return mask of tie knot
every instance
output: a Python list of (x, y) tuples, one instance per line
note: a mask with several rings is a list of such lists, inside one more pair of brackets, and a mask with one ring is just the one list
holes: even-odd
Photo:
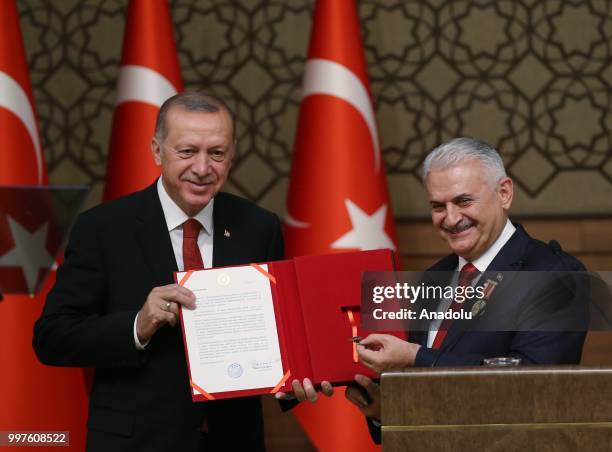
[(479, 273), (478, 269), (471, 263), (466, 263), (462, 268), (459, 275), (459, 279), (458, 284), (461, 286), (466, 286), (471, 285), (473, 280)]
[(183, 223), (183, 238), (197, 238), (202, 227), (202, 225), (195, 219), (192, 218), (187, 220)]

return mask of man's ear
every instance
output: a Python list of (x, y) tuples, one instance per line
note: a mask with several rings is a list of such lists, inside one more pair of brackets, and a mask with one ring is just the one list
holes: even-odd
[(505, 178), (501, 179), (498, 185), (497, 192), (500, 198), (501, 204), (504, 210), (509, 210), (511, 206), (513, 199), (513, 184), (512, 180), (508, 177), (503, 177)]
[(153, 137), (151, 141), (151, 150), (155, 163), (157, 166), (161, 166), (162, 161), (161, 156), (161, 146), (155, 137)]

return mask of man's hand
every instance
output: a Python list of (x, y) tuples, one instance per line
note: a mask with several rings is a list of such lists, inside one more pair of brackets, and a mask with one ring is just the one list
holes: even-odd
[(351, 386), (347, 386), (345, 394), (346, 398), (352, 403), (357, 406), (364, 415), (377, 421), (380, 422), (381, 416), (380, 393), (379, 385), (369, 378), (358, 373), (355, 377), (355, 381), (360, 387)]
[(414, 364), (416, 355), (421, 346), (413, 343), (407, 342), (394, 336), (385, 334), (372, 334), (360, 341), (357, 348), (357, 351), (361, 362), (368, 367), (378, 373), (389, 369), (406, 367)]
[[(318, 393), (312, 384), (311, 379), (305, 378), (302, 385), (299, 380), (295, 379), (292, 382), (293, 392), (288, 393), (280, 392), (276, 392), (276, 399), (291, 400), (296, 399), (301, 402), (308, 399), (311, 403), (315, 403), (318, 399)], [(330, 397), (333, 393), (333, 388), (330, 382), (324, 380), (321, 384), (321, 391), (325, 396)]]
[(189, 309), (195, 309), (195, 296), (191, 290), (177, 284), (172, 284), (152, 289), (139, 313), (136, 328), (139, 341), (142, 343), (148, 342), (158, 329), (167, 324), (174, 326), (178, 320), (178, 315), (179, 303)]

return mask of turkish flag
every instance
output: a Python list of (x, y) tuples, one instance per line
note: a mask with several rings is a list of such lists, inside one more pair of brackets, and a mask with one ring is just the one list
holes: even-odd
[(26, 294), (33, 294), (37, 292), (49, 273), (61, 248), (62, 232), (57, 210), (58, 206), (51, 191), (40, 186), (38, 190), (28, 187), (0, 186), (0, 292)]
[[(389, 198), (361, 40), (359, 21), (354, 0), (318, 0), (315, 7), (311, 38), (303, 85), (303, 92), (292, 166), (285, 223), (286, 252), (288, 256), (325, 253), (339, 251), (387, 248), (395, 250), (397, 242)], [(332, 398), (321, 397), (316, 405), (302, 403), (293, 411), (318, 449), (324, 451), (362, 451), (379, 449), (371, 441), (363, 415), (344, 398), (344, 388), (337, 388)]]
[[(79, 369), (50, 367), (42, 365), (35, 356), (31, 345), (34, 323), (41, 313), (46, 295), (54, 282), (56, 275), (52, 272), (37, 295), (4, 295), (4, 300), (0, 302), (0, 357), (2, 361), (0, 376), (0, 430), (57, 430), (70, 432), (70, 450), (84, 451), (87, 404), (84, 381)], [(16, 5), (14, 1), (4, 0), (0, 9), (0, 163), (0, 185), (46, 185), (48, 181), (44, 156), (41, 144)], [(32, 215), (23, 215), (23, 203), (18, 198), (4, 199), (0, 211), (0, 271), (10, 276), (17, 285), (25, 283), (30, 288), (35, 287), (40, 277), (36, 270), (52, 261), (58, 238), (47, 224), (45, 201), (41, 202)], [(13, 259), (17, 254), (15, 248), (21, 245), (38, 249), (40, 260), (26, 263), (35, 273), (24, 274), (24, 265), (18, 266)]]
[(119, 74), (117, 98), (114, 113), (104, 196), (104, 200), (110, 200), (144, 188), (152, 183), (160, 175), (159, 168), (155, 165), (151, 152), (151, 141), (154, 131), (156, 116), (161, 105), (165, 100), (183, 89), (173, 32), (173, 27), (167, 0), (131, 0), (128, 6), (126, 25), (124, 36), (122, 59)]

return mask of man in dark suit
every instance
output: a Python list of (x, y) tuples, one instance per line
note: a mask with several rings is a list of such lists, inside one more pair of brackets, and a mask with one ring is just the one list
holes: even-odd
[(144, 190), (87, 211), (76, 222), (54, 287), (48, 296), (44, 311), (35, 326), (33, 345), (40, 360), (49, 365), (89, 367), (96, 368), (90, 400), (87, 451), (137, 451), (264, 450), (262, 412), (259, 397), (252, 397), (192, 404), (181, 330), (176, 327), (180, 305), (191, 310), (196, 306), (192, 291), (173, 283), (173, 272), (189, 268), (233, 265), (282, 259), (283, 244), (279, 220), (275, 215), (233, 195), (219, 192), (227, 179), (235, 149), (235, 126), (231, 112), (220, 99), (197, 93), (181, 93), (167, 100), (160, 109), (152, 144), (153, 158), (161, 168), (162, 178)]
[[(549, 245), (530, 238), (521, 225), (513, 225), (507, 217), (513, 198), (513, 185), (496, 150), (487, 144), (470, 138), (457, 138), (436, 148), (427, 157), (423, 166), (423, 178), (431, 208), (432, 222), (453, 252), (429, 270), (455, 273), (455, 280), (449, 285), (467, 287), (485, 283), (489, 277), (501, 275), (482, 318), (447, 322), (442, 319), (431, 321), (419, 331), (411, 331), (407, 342), (390, 335), (373, 334), (361, 341), (358, 350), (361, 361), (378, 373), (388, 369), (412, 366), (448, 366), (481, 365), (484, 359), (494, 357), (512, 357), (520, 359), (523, 364), (578, 364), (585, 336), (584, 330), (586, 319), (586, 300), (576, 299), (575, 283), (562, 276), (550, 278), (560, 284), (541, 284), (541, 291), (521, 282), (528, 281), (527, 273), (504, 274), (503, 272), (530, 271), (553, 271), (564, 272), (583, 271), (584, 267), (577, 259), (563, 252), (555, 241)], [(355, 379), (363, 388), (349, 386), (346, 395), (372, 421), (369, 426), (374, 427), (380, 418), (379, 387), (370, 379), (359, 374)], [(438, 300), (437, 312), (443, 312), (452, 309), (453, 300)], [(495, 325), (512, 318), (512, 327), (486, 328), (486, 322)], [(380, 430), (371, 427), (374, 438), (380, 440)]]

